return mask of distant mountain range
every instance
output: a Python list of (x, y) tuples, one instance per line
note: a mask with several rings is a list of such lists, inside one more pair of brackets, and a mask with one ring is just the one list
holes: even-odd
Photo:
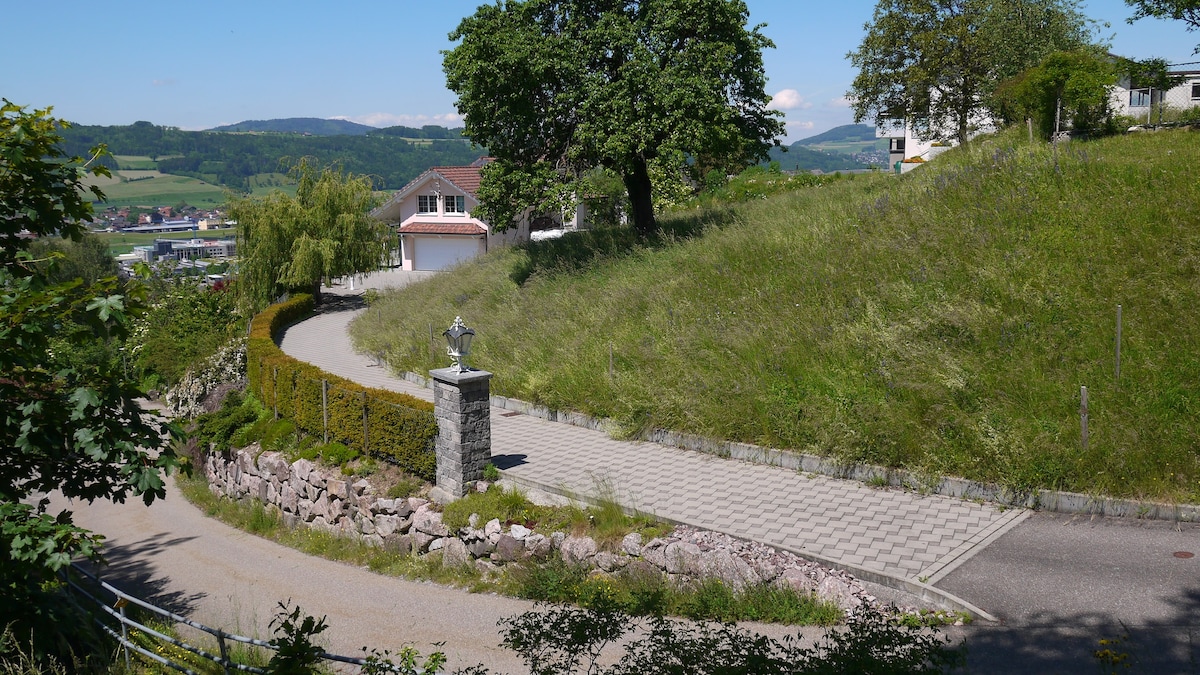
[(450, 129), (435, 125), (429, 125), (419, 128), (400, 126), (378, 128), (338, 119), (305, 118), (301, 117), (265, 120), (250, 120), (228, 125), (215, 127), (207, 131), (216, 132), (266, 133), (309, 135), (314, 136), (392, 136), (413, 139), (434, 139), (457, 140), (462, 138), (462, 128)]

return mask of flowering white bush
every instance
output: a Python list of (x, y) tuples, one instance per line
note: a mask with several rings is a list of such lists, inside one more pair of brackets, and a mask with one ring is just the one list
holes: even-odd
[(204, 412), (202, 404), (208, 394), (222, 384), (245, 381), (246, 375), (246, 338), (235, 338), (198, 366), (188, 371), (177, 385), (167, 392), (166, 401), (168, 412), (172, 417), (192, 418)]

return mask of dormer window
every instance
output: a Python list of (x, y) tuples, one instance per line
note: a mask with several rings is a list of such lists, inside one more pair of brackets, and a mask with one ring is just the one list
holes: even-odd
[(437, 213), (437, 195), (419, 195), (417, 203), (417, 212), (423, 214)]
[(465, 213), (465, 197), (461, 195), (455, 196), (449, 195), (444, 197), (444, 208), (446, 213)]

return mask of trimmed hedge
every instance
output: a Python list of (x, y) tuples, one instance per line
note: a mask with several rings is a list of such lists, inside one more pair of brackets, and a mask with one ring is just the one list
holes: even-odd
[(252, 319), (247, 349), (248, 388), (271, 410), (295, 423), (298, 429), (321, 439), (326, 431), (322, 403), (323, 387), (327, 404), (329, 440), (341, 442), (362, 453), (381, 457), (426, 480), (435, 480), (436, 462), (433, 449), (437, 426), (432, 404), (405, 394), (365, 387), (288, 356), (276, 344), (275, 337), (281, 330), (311, 313), (314, 305), (312, 295), (298, 294), (287, 301), (269, 307)]

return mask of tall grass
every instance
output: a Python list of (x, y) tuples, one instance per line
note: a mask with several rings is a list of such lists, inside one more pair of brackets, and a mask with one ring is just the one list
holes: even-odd
[[(668, 234), (647, 243), (603, 232), (498, 252), (382, 298), (351, 327), (357, 347), (384, 356), (394, 369), (419, 371), (446, 365), (429, 342), (428, 325), (444, 326), (458, 315), (478, 331), (472, 364), (493, 372), (495, 393), (617, 420), (629, 433), (659, 427), (934, 473), (956, 475), (1022, 488), (1055, 488), (1133, 497), (1200, 502), (1199, 430), (1200, 377), (1200, 181), (1200, 139), (1191, 131), (1171, 131), (1072, 143), (1056, 151), (1009, 133), (956, 150), (912, 174), (860, 176), (746, 204), (681, 212), (663, 219)], [(1121, 379), (1113, 377), (1116, 305), (1124, 315)], [(1090, 440), (1083, 450), (1079, 416), (1081, 384), (1089, 388)]]

